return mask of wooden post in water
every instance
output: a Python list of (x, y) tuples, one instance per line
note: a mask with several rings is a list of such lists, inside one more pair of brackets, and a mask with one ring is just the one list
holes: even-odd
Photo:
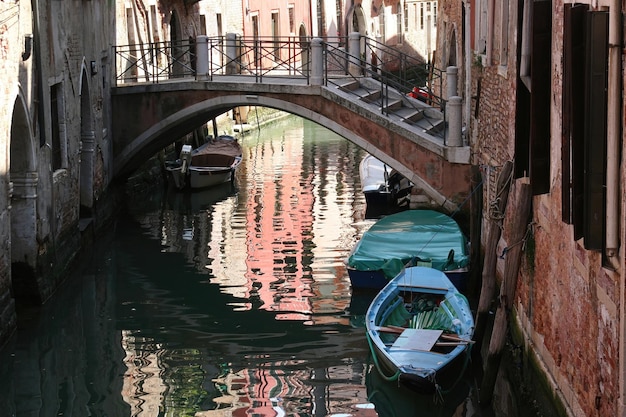
[[(504, 165), (498, 178), (497, 187), (496, 201), (490, 201), (489, 215), (491, 219), (486, 242), (485, 255), (483, 264), (481, 289), (478, 307), (476, 317), (476, 326), (474, 334), (474, 339), (477, 343), (476, 351), (480, 352), (481, 347), (485, 331), (489, 317), (489, 310), (496, 291), (497, 246), (501, 236), (501, 224), (507, 204), (513, 166), (512, 161), (507, 161)], [(492, 214), (491, 205), (495, 207)]]
[(530, 184), (524, 180), (518, 180), (515, 185), (519, 187), (517, 191), (517, 211), (511, 226), (512, 227), (508, 242), (509, 244), (505, 253), (505, 267), (503, 280), (500, 293), (500, 302), (498, 306), (486, 361), (486, 365), (479, 394), (479, 402), (486, 405), (491, 401), (505, 343), (508, 329), (509, 312), (514, 302), (515, 293), (521, 260), (521, 256), (531, 215), (532, 190)]

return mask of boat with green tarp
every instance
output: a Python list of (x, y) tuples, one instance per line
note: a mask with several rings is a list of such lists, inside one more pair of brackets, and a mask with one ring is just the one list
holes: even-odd
[(352, 289), (381, 289), (406, 266), (427, 266), (444, 272), (457, 288), (461, 291), (465, 290), (470, 261), (468, 241), (457, 222), (451, 217), (443, 213), (425, 209), (416, 209), (393, 214), (383, 217), (375, 223), (365, 232), (348, 257), (347, 267)]

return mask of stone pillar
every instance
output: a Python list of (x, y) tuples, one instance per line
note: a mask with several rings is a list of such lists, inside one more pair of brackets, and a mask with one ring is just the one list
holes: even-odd
[(446, 109), (448, 121), (448, 129), (447, 146), (458, 147), (462, 146), (463, 142), (462, 137), (462, 99), (458, 96), (453, 96), (449, 98)]
[(458, 95), (457, 91), (458, 75), (458, 67), (453, 66), (449, 66), (446, 70), (447, 90), (447, 98), (450, 99), (453, 97)]
[(226, 33), (225, 48), (227, 61), (226, 68), (226, 74), (234, 74), (238, 73), (238, 63), (236, 62), (237, 52), (237, 35), (234, 33)]
[(311, 85), (322, 85), (324, 80), (324, 74), (323, 52), (323, 48), (322, 39), (318, 38), (313, 38), (311, 44), (311, 74), (310, 79)]
[(348, 73), (353, 76), (361, 76), (361, 62), (360, 39), (361, 35), (357, 32), (353, 32), (349, 34), (349, 52)]
[(201, 35), (196, 38), (196, 66), (195, 70), (196, 74), (196, 80), (203, 81), (208, 79), (208, 37), (205, 35)]
[(22, 173), (11, 173), (11, 181), (13, 185), (13, 195), (11, 199), (11, 209), (12, 215), (11, 244), (12, 262), (22, 262), (27, 264), (34, 269), (36, 267), (37, 241), (37, 235), (36, 231), (37, 221), (37, 198), (38, 176), (38, 172), (24, 172)]

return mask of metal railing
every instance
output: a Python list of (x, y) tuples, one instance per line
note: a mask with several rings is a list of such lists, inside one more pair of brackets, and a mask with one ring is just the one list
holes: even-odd
[[(205, 74), (198, 74), (197, 56), (202, 56), (196, 40), (115, 46), (116, 66), (116, 85), (131, 83), (157, 83), (186, 78), (213, 80), (218, 76), (231, 75), (254, 77), (255, 82), (262, 83), (267, 79), (288, 78), (304, 80), (308, 86), (311, 81), (312, 57), (312, 37), (270, 37), (246, 38), (234, 36), (206, 37), (208, 66)], [(381, 112), (388, 115), (391, 101), (398, 101), (397, 94), (393, 98), (389, 90), (399, 93), (404, 106), (410, 107), (426, 116), (426, 108), (405, 97), (416, 87), (421, 89), (425, 96), (421, 100), (445, 113), (446, 102), (440, 96), (442, 89), (442, 71), (421, 59), (414, 57), (367, 37), (360, 37), (356, 53), (348, 52), (349, 39), (345, 37), (322, 38), (322, 76), (324, 85), (335, 85), (339, 87), (345, 83), (346, 78), (359, 82), (365, 77), (377, 81)], [(361, 83), (361, 89), (373, 88)]]
[(174, 79), (186, 78), (195, 75), (195, 41), (189, 41), (148, 43), (113, 47), (116, 60), (116, 85), (128, 83), (156, 83)]
[[(415, 87), (421, 87), (432, 97), (429, 104), (439, 106), (442, 101), (438, 94), (441, 90), (442, 71), (419, 58), (414, 57), (367, 37), (362, 37), (363, 53), (352, 53), (347, 50), (348, 39), (344, 37), (324, 37), (322, 41), (324, 52), (324, 80), (345, 76), (356, 78), (366, 76), (385, 82), (402, 93), (408, 93)], [(207, 38), (209, 79), (219, 75), (243, 75), (254, 76), (260, 83), (264, 77), (289, 77), (309, 79), (311, 66), (311, 37), (250, 38), (221, 36)], [(196, 77), (196, 41), (191, 39), (186, 41), (149, 43), (113, 47), (116, 58), (116, 84), (144, 82), (158, 83), (174, 79)], [(350, 63), (356, 63), (364, 70), (359, 74), (350, 74)]]

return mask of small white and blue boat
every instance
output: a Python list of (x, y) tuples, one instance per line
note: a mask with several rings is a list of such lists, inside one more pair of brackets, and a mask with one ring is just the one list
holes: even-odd
[(361, 161), (359, 168), (362, 190), (364, 194), (368, 210), (375, 212), (384, 207), (391, 209), (397, 209), (401, 207), (408, 207), (409, 203), (409, 198), (413, 185), (409, 180), (397, 171), (375, 157), (368, 153)]
[(474, 328), (474, 321), (468, 301), (456, 288), (444, 273), (433, 268), (417, 266), (404, 269), (379, 292), (370, 305), (365, 316), (367, 336), (376, 368), (384, 379), (398, 383), (421, 394), (430, 394), (452, 388), (462, 376), (469, 362)]

